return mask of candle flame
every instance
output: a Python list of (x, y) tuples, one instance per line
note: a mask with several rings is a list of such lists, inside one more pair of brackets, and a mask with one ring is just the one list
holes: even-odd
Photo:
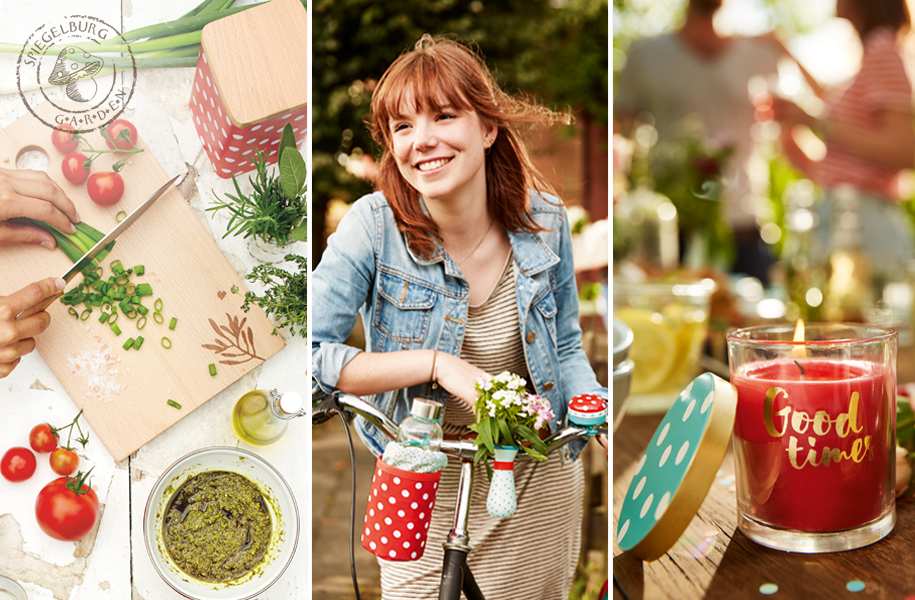
[[(797, 322), (793, 340), (795, 342), (801, 342), (805, 341), (805, 334), (804, 321), (799, 318)], [(800, 358), (806, 358), (806, 350), (804, 346), (797, 346), (791, 349), (791, 358), (795, 359)]]

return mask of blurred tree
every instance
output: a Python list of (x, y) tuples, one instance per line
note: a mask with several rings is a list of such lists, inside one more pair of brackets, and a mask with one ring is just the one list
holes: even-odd
[(361, 157), (378, 152), (363, 121), (368, 110), (374, 85), (392, 61), (425, 33), (450, 33), (479, 48), (505, 91), (530, 93), (553, 108), (571, 108), (599, 124), (608, 124), (609, 7), (607, 0), (394, 0), (382, 3), (371, 0), (318, 0), (313, 3), (313, 116), (312, 120), (314, 208), (311, 212), (314, 265), (318, 262), (323, 246), (324, 214), (327, 201), (336, 197), (349, 203), (372, 189), (359, 175), (364, 167)]

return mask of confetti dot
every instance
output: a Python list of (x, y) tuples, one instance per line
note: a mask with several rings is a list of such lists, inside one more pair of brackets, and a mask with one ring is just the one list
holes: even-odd
[(688, 420), (694, 409), (696, 404), (696, 400), (692, 400), (685, 411), (682, 419), (684, 423)]
[(860, 592), (864, 590), (866, 586), (864, 582), (860, 580), (851, 580), (846, 585), (846, 589), (851, 592)]
[(770, 595), (775, 594), (778, 590), (778, 586), (773, 583), (766, 583), (761, 585), (759, 589), (760, 593), (766, 595)]
[(675, 461), (675, 465), (680, 465), (686, 455), (689, 448), (689, 442), (688, 440), (683, 443), (677, 455)]
[(659, 467), (663, 467), (670, 455), (672, 450), (672, 445), (668, 445), (665, 449), (662, 455), (658, 465)]
[(656, 443), (657, 446), (660, 447), (669, 431), (670, 427), (670, 423), (666, 423)]
[(641, 492), (647, 480), (647, 476), (643, 476), (637, 485), (635, 490), (634, 490), (632, 498), (633, 500), (637, 499)]

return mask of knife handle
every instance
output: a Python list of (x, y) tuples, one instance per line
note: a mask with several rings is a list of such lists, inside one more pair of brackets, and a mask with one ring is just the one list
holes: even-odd
[(43, 299), (35, 305), (27, 308), (17, 315), (17, 319), (21, 319), (26, 318), (44, 310), (49, 307), (52, 303), (60, 298), (65, 293), (61, 291), (54, 295)]

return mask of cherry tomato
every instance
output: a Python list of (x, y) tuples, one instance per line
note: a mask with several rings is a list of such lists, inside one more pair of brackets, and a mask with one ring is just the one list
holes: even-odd
[[(81, 475), (77, 478), (61, 477), (50, 482), (39, 492), (35, 505), (35, 513), (38, 524), (45, 533), (53, 538), (64, 541), (76, 541), (88, 534), (95, 525), (99, 517), (99, 501), (95, 492), (84, 480), (85, 476)], [(80, 494), (72, 490), (80, 490)]]
[(71, 125), (64, 123), (56, 127), (52, 134), (52, 144), (61, 152), (65, 154), (75, 151), (79, 145), (79, 141), (75, 136), (74, 129)]
[(123, 180), (119, 174), (114, 172), (103, 172), (101, 173), (94, 173), (89, 177), (87, 188), (90, 198), (97, 204), (103, 206), (110, 206), (118, 202), (121, 198), (123, 194), (125, 185)]
[[(131, 123), (124, 119), (119, 119), (112, 122), (108, 127), (103, 129), (107, 136), (106, 141), (110, 149), (114, 149), (116, 145), (118, 150), (132, 150), (135, 146), (138, 140), (137, 128)], [(126, 129), (129, 139), (118, 139)]]
[(51, 454), (49, 458), (49, 463), (52, 470), (59, 475), (71, 475), (76, 471), (79, 464), (79, 457), (74, 451), (64, 448), (57, 448)]
[(71, 152), (64, 157), (61, 167), (64, 177), (73, 184), (79, 184), (85, 181), (89, 174), (89, 170), (85, 165), (87, 158), (84, 154), (77, 152)]
[(36, 459), (34, 454), (28, 448), (22, 447), (13, 447), (6, 451), (0, 461), (0, 473), (6, 479), (12, 482), (19, 482), (27, 480), (32, 476), (36, 469)]
[(48, 453), (54, 450), (57, 446), (59, 437), (57, 433), (52, 433), (51, 427), (47, 423), (43, 423), (32, 428), (29, 437), (29, 444), (34, 451), (40, 453)]

